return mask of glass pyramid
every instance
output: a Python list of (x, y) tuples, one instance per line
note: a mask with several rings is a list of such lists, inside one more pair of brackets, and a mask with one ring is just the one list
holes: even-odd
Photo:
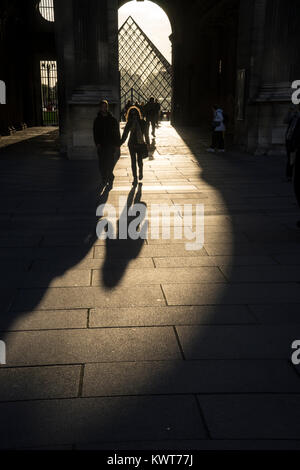
[(171, 110), (172, 78), (172, 67), (166, 59), (141, 29), (130, 15), (119, 30), (119, 60), (121, 91), (121, 109), (124, 109), (126, 103), (130, 100), (134, 103), (137, 102), (147, 102), (151, 96), (158, 100), (161, 105), (161, 110), (166, 112)]

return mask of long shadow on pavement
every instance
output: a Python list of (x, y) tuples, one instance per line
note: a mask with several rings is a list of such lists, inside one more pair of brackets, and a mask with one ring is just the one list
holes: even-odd
[[(289, 362), (291, 341), (300, 336), (300, 327), (296, 323), (300, 301), (298, 269), (285, 271), (289, 282), (282, 282), (282, 265), (285, 256), (300, 254), (298, 234), (288, 226), (296, 213), (296, 208), (289, 214), (288, 204), (282, 198), (289, 194), (284, 185), (277, 186), (281, 166), (270, 167), (251, 159), (217, 156), (211, 157), (203, 153), (202, 145), (189, 131), (178, 129), (179, 133), (199, 162), (202, 171), (203, 195), (211, 187), (223, 200), (222, 208), (207, 210), (208, 227), (216, 227), (208, 232), (205, 248), (207, 257), (192, 257), (198, 266), (216, 266), (222, 274), (223, 282), (193, 282), (164, 285), (170, 317), (157, 324), (157, 316), (166, 314), (163, 308), (146, 309), (150, 317), (156, 315), (155, 334), (144, 343), (145, 351), (160, 347), (163, 352), (165, 343), (171, 341), (171, 354), (167, 346), (164, 360), (155, 360), (155, 351), (131, 360), (120, 358), (119, 362), (97, 361), (91, 356), (90, 362), (101, 362), (101, 374), (95, 369), (95, 388), (100, 379), (105, 392), (82, 399), (77, 390), (69, 400), (42, 400), (0, 404), (2, 420), (0, 445), (5, 448), (33, 447), (50, 445), (121, 449), (126, 448), (247, 448), (246, 440), (251, 441), (249, 446), (273, 446), (270, 442), (254, 444), (256, 440), (299, 439), (300, 408), (299, 404), (300, 378)], [(1, 277), (2, 281), (1, 330), (7, 340), (20, 319), (46, 301), (50, 284), (79, 264), (93, 270), (100, 261), (92, 257), (95, 243), (95, 208), (106, 199), (99, 201), (97, 194), (98, 180), (95, 162), (40, 161), (28, 159), (1, 159), (1, 206), (2, 248)], [(120, 245), (107, 241), (103, 277), (105, 286), (109, 289), (119, 284), (131, 260), (138, 256), (142, 247), (141, 241), (135, 244), (132, 252), (126, 254), (126, 262), (115, 271), (114, 256)], [(35, 382), (23, 384), (30, 398), (35, 396), (35, 386), (46, 389), (48, 384), (41, 374)], [(83, 381), (84, 364), (75, 364), (70, 360)], [(111, 349), (117, 347), (113, 339), (102, 336), (102, 341), (111, 341)], [(134, 347), (134, 336), (130, 336), (128, 348)], [(276, 199), (276, 208), (272, 207), (269, 197)], [(195, 197), (201, 199), (201, 183)], [(130, 206), (134, 196), (133, 191), (127, 200)], [(70, 276), (70, 289), (77, 280)], [(175, 352), (175, 337), (180, 348)], [(217, 227), (222, 220), (224, 232)], [(120, 249), (128, 252), (128, 243)], [(76, 299), (74, 305), (80, 305), (80, 299)], [(174, 344), (169, 336), (174, 333)], [(89, 304), (86, 298), (81, 305)], [(106, 381), (109, 386), (105, 395)]]

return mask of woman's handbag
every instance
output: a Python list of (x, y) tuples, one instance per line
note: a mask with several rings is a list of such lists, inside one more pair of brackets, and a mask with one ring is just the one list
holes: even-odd
[(143, 144), (137, 144), (136, 146), (138, 155), (143, 159), (148, 158), (148, 147), (146, 143), (141, 143)]

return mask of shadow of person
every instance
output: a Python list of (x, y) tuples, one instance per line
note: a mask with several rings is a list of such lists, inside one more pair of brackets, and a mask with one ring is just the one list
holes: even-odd
[[(135, 185), (131, 190), (128, 196), (122, 212), (116, 224), (116, 234), (111, 221), (103, 220), (103, 229), (106, 224), (106, 232), (103, 237), (106, 237), (106, 255), (102, 270), (103, 285), (109, 288), (116, 287), (120, 282), (125, 274), (127, 268), (132, 260), (136, 259), (144, 246), (147, 233), (148, 222), (146, 221), (147, 205), (141, 201), (142, 195), (142, 184), (140, 183), (137, 188)], [(114, 234), (114, 238), (110, 237)]]
[[(32, 321), (33, 312), (47, 310), (51, 311), (62, 308), (59, 300), (50, 307), (45, 307), (43, 300), (48, 289), (59, 288), (61, 292), (72, 285), (71, 280), (74, 268), (83, 275), (76, 287), (89, 287), (89, 281), (86, 275), (92, 262), (96, 270), (101, 264), (101, 260), (92, 261), (92, 250), (97, 239), (95, 230), (96, 224), (96, 210), (99, 205), (107, 202), (111, 188), (107, 186), (101, 194), (99, 190), (101, 177), (97, 168), (97, 161), (84, 162), (64, 160), (54, 150), (57, 144), (57, 132), (50, 133), (2, 149), (0, 161), (1, 172), (0, 231), (1, 240), (0, 257), (0, 306), (1, 310), (0, 323), (1, 338), (5, 339), (7, 332), (24, 328)], [(56, 323), (48, 315), (51, 325)], [(80, 307), (74, 303), (75, 308)]]
[(156, 150), (156, 140), (157, 139), (153, 138), (150, 145), (149, 144), (148, 154), (149, 160), (152, 161), (155, 159), (154, 156), (154, 154)]

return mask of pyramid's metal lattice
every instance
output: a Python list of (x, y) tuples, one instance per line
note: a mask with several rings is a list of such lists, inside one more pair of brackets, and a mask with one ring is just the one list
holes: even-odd
[(146, 102), (152, 96), (160, 102), (162, 111), (171, 111), (172, 77), (172, 67), (166, 59), (133, 19), (130, 15), (119, 30), (119, 60), (121, 87), (121, 107), (123, 108), (128, 100)]

